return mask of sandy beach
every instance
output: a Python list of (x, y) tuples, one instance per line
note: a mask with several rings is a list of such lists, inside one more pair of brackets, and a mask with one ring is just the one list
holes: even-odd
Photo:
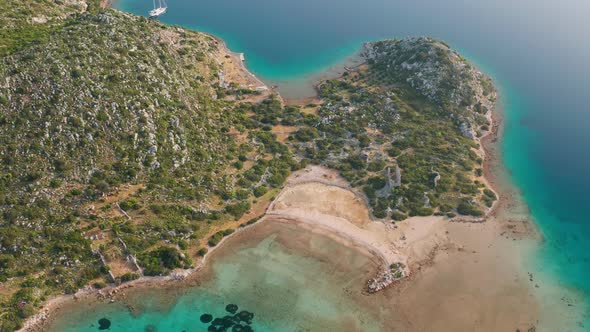
[(406, 266), (406, 272), (410, 274), (411, 266), (425, 259), (435, 247), (443, 245), (445, 241), (444, 237), (443, 217), (414, 217), (395, 224), (372, 220), (363, 196), (349, 189), (345, 180), (339, 177), (336, 172), (319, 166), (312, 166), (292, 175), (285, 188), (268, 209), (266, 216), (268, 217), (294, 220), (315, 227), (322, 228), (341, 237), (349, 239), (365, 247), (380, 257), (383, 261), (384, 266), (394, 263), (401, 262)]
[(399, 284), (375, 295), (374, 302), (395, 307), (396, 319), (388, 323), (391, 327), (420, 331), (496, 331), (517, 330), (526, 331), (535, 326), (539, 312), (527, 274), (521, 269), (521, 246), (526, 244), (513, 239), (530, 236), (530, 230), (527, 225), (519, 221), (517, 225), (495, 217), (490, 217), (485, 223), (455, 222), (439, 217), (416, 217), (392, 224), (372, 220), (361, 196), (352, 192), (338, 175), (332, 171), (319, 167), (311, 167), (292, 176), (288, 184), (269, 209), (267, 215), (294, 220), (357, 243), (382, 259), (385, 264), (402, 261), (408, 266), (409, 277)]

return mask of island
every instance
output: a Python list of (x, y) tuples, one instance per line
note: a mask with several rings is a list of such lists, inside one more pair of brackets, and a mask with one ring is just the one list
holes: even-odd
[[(497, 134), (493, 115), (497, 94), (491, 80), (443, 41), (425, 37), (368, 42), (362, 49), (363, 65), (348, 69), (341, 77), (318, 83), (316, 100), (304, 105), (289, 104), (244, 68), (242, 55), (233, 53), (216, 37), (105, 8), (98, 0), (51, 2), (27, 0), (4, 2), (0, 47), (0, 332), (20, 329), (27, 318), (36, 317), (28, 327), (41, 322), (48, 311), (37, 314), (48, 301), (78, 294), (110, 294), (120, 286), (154, 277), (183, 278), (203, 265), (210, 253), (227, 238), (257, 223), (275, 219), (339, 235), (364, 247), (382, 260), (382, 270), (365, 285), (371, 294), (408, 277), (442, 246), (440, 239), (449, 222), (483, 223), (498, 201), (498, 193), (490, 186), (484, 172), (486, 153), (480, 140)], [(424, 234), (439, 234), (424, 244)]]

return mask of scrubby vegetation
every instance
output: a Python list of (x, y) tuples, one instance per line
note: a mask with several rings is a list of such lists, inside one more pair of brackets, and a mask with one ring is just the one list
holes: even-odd
[[(207, 35), (164, 26), (160, 23), (110, 10), (82, 14), (49, 2), (34, 2), (72, 14), (59, 24), (37, 23), (50, 30), (46, 38), (4, 49), (0, 65), (0, 190), (0, 280), (5, 288), (17, 290), (1, 295), (0, 330), (13, 330), (37, 306), (49, 296), (56, 293), (72, 292), (86, 285), (113, 281), (109, 273), (121, 281), (131, 280), (136, 274), (155, 275), (165, 274), (175, 268), (187, 268), (212, 227), (238, 220), (251, 209), (252, 201), (260, 199), (270, 190), (281, 186), (292, 170), (298, 167), (287, 147), (267, 131), (261, 117), (268, 112), (283, 109), (275, 97), (261, 104), (239, 104), (221, 96), (235, 92), (235, 86), (228, 87), (227, 93), (220, 87), (218, 61), (212, 56), (221, 46), (215, 39)], [(2, 35), (7, 40), (15, 40), (13, 35)]]
[(19, 0), (17, 1), (4, 1), (0, 2), (0, 26), (0, 56), (4, 56), (19, 50), (33, 44), (38, 44), (42, 43), (48, 39), (52, 32), (58, 31), (67, 23), (69, 14), (87, 12), (96, 13), (100, 5), (100, 0), (57, 1), (49, 0)]
[(495, 95), (489, 86), (489, 80), (443, 43), (425, 38), (377, 42), (366, 45), (365, 52), (369, 65), (340, 79), (324, 82), (318, 89), (324, 102), (317, 112), (317, 116), (299, 120), (305, 126), (291, 135), (291, 144), (302, 158), (337, 169), (353, 186), (362, 190), (368, 197), (374, 217), (400, 220), (408, 217), (457, 212), (477, 216), (482, 214), (481, 204), (491, 206), (490, 200), (495, 199), (488, 190), (481, 194), (482, 184), (476, 179), (482, 176), (479, 146), (471, 129), (477, 127), (479, 122), (487, 123), (486, 112), (494, 105)]
[(326, 81), (319, 89), (324, 103), (303, 108), (285, 105), (274, 95), (258, 103), (243, 100), (254, 91), (222, 80), (216, 54), (222, 45), (212, 37), (110, 10), (99, 11), (97, 1), (64, 1), (27, 0), (1, 2), (0, 9), (8, 14), (0, 19), (0, 173), (0, 282), (7, 291), (0, 294), (0, 331), (13, 331), (51, 295), (74, 292), (87, 284), (102, 289), (107, 283), (132, 281), (142, 275), (164, 275), (177, 268), (191, 268), (192, 263), (236, 229), (258, 222), (259, 216), (250, 212), (256, 204), (269, 202), (292, 172), (312, 162), (334, 168), (367, 196), (375, 218), (401, 220), (411, 215), (454, 214), (480, 215), (497, 197), (476, 179), (482, 174), (475, 129), (488, 126), (485, 114), (493, 104), (494, 92), (490, 82), (442, 43), (429, 39), (379, 42), (366, 47), (368, 66), (337, 80)]

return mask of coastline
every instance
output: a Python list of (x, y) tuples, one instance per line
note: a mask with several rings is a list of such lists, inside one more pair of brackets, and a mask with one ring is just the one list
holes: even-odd
[[(449, 263), (437, 261), (439, 254), (446, 251), (461, 252), (465, 250), (458, 240), (444, 235), (450, 231), (462, 233), (469, 229), (472, 234), (481, 233), (482, 229), (487, 232), (486, 236), (507, 231), (515, 237), (526, 238), (537, 233), (530, 222), (518, 223), (516, 227), (502, 228), (497, 219), (502, 210), (516, 204), (513, 197), (495, 187), (503, 185), (493, 174), (501, 164), (498, 156), (486, 150), (485, 143), (481, 145), (485, 153), (484, 176), (494, 191), (498, 194), (499, 200), (495, 203), (486, 216), (486, 224), (494, 222), (493, 227), (485, 225), (470, 225), (474, 220), (466, 220), (467, 223), (452, 223), (443, 226), (443, 218), (431, 217), (409, 220), (399, 223), (400, 233), (392, 229), (391, 238), (382, 241), (392, 241), (393, 238), (410, 237), (401, 230), (414, 234), (413, 241), (402, 241), (395, 244), (394, 249), (380, 248), (371, 237), (359, 237), (354, 235), (352, 231), (338, 231), (338, 226), (342, 221), (329, 218), (321, 218), (319, 223), (316, 215), (304, 216), (295, 211), (276, 213), (275, 208), (280, 201), (280, 196), (269, 205), (267, 216), (259, 221), (264, 222), (277, 218), (298, 222), (299, 227), (306, 228), (344, 239), (343, 245), (351, 245), (350, 241), (378, 256), (387, 264), (397, 260), (405, 260), (410, 277), (402, 281), (400, 287), (385, 292), (398, 292), (409, 287), (415, 287), (409, 284), (420, 282), (430, 267)], [(47, 302), (40, 317), (33, 317), (27, 321), (23, 331), (34, 330), (42, 330), (52, 320), (51, 313), (68, 304), (80, 300), (110, 301), (117, 299), (124, 290), (134, 288), (170, 286), (172, 282), (182, 281), (180, 287), (192, 284), (207, 264), (209, 257), (242, 231), (241, 230), (225, 238), (204, 257), (194, 269), (174, 272), (170, 277), (145, 277), (117, 286), (111, 286), (101, 290), (95, 290), (89, 286), (72, 295), (57, 296)], [(211, 36), (221, 43), (225, 53), (232, 55), (232, 62), (238, 61), (247, 83), (248, 77), (254, 81), (265, 84), (249, 72), (238, 54), (230, 51), (221, 39)], [(312, 178), (307, 184), (319, 184), (338, 187), (342, 190), (352, 191), (343, 184), (339, 185)], [(482, 141), (496, 139), (499, 134), (493, 130), (480, 139)], [(287, 190), (304, 184), (298, 182), (285, 185), (281, 195)], [(419, 223), (426, 220), (434, 224), (433, 229), (423, 229), (424, 223)], [(395, 252), (401, 248), (407, 251), (404, 259)], [(494, 119), (492, 129), (501, 130)], [(383, 228), (378, 228), (374, 233), (382, 233)], [(528, 315), (523, 327), (530, 320)], [(462, 237), (470, 237), (464, 233)]]
[[(486, 223), (460, 222), (448, 222), (438, 217), (411, 218), (396, 224), (395, 228), (386, 228), (384, 223), (372, 220), (362, 199), (333, 171), (314, 166), (309, 169), (293, 174), (279, 196), (268, 206), (266, 215), (257, 223), (244, 229), (248, 229), (262, 223), (285, 222), (306, 230), (324, 235), (338, 241), (343, 245), (364, 251), (368, 255), (379, 258), (383, 265), (395, 260), (403, 260), (409, 269), (408, 276), (397, 285), (375, 295), (375, 301), (391, 301), (392, 294), (400, 295), (409, 290), (417, 291), (430, 284), (430, 275), (440, 267), (452, 266), (465, 259), (465, 255), (476, 255), (473, 243), (465, 244), (468, 240), (478, 243), (486, 243), (493, 240), (504, 239), (502, 235), (509, 231), (511, 236), (522, 238), (530, 237), (531, 231), (528, 227), (520, 229), (502, 227), (495, 215), (511, 201), (509, 195), (492, 209)], [(101, 290), (97, 290), (87, 287), (73, 295), (59, 296), (48, 301), (41, 314), (30, 319), (22, 331), (42, 331), (65, 309), (79, 301), (93, 302), (106, 302), (123, 301), (126, 291), (148, 288), (163, 288), (170, 287), (181, 288), (194, 286), (195, 282), (199, 283), (201, 272), (211, 265), (209, 261), (210, 257), (226, 246), (228, 241), (242, 234), (244, 230), (240, 230), (220, 241), (218, 245), (210, 250), (194, 269), (178, 271), (167, 277), (145, 277), (117, 286), (111, 286)], [(365, 209), (365, 218), (360, 224), (372, 226), (373, 234), (368, 236), (359, 236), (359, 232), (344, 229), (341, 227), (347, 218), (303, 212), (297, 206), (285, 209), (277, 206), (285, 203), (284, 196), (289, 196), (290, 190), (313, 190), (323, 186), (341, 193), (347, 193), (349, 201), (344, 204), (350, 206), (351, 200), (362, 201), (355, 208)], [(528, 329), (535, 320), (537, 308), (529, 303), (523, 321), (518, 327)], [(413, 307), (420, 307), (415, 303), (404, 303), (410, 296), (401, 296), (399, 306), (409, 306), (408, 312), (420, 312)], [(417, 318), (407, 318), (390, 324), (408, 327), (415, 323)], [(526, 275), (518, 274), (518, 286), (527, 287), (521, 283)], [(379, 241), (383, 243), (391, 243), (393, 247), (379, 246)], [(488, 179), (492, 185), (498, 185), (493, 177)], [(505, 273), (514, 277), (514, 271)], [(488, 257), (487, 260), (494, 260), (498, 257)], [(518, 294), (528, 293), (526, 289)], [(480, 246), (476, 250), (486, 250)], [(389, 235), (384, 240), (383, 234)], [(454, 234), (459, 234), (455, 239)]]

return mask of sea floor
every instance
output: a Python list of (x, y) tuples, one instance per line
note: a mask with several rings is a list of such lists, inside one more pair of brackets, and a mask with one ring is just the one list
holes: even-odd
[(93, 301), (74, 301), (56, 312), (57, 318), (49, 327), (49, 331), (99, 331), (99, 319), (106, 318), (111, 322), (110, 331), (207, 331), (209, 325), (199, 321), (202, 314), (210, 314), (215, 318), (232, 315), (225, 310), (228, 304), (238, 305), (237, 313), (244, 310), (254, 314), (250, 324), (242, 323), (257, 331), (377, 331), (383, 330), (377, 314), (361, 305), (368, 296), (362, 293), (366, 279), (376, 270), (378, 262), (352, 246), (344, 245), (325, 236), (304, 230), (296, 226), (280, 223), (266, 222), (248, 229), (232, 238), (219, 250), (214, 253), (209, 267), (193, 276), (189, 282), (175, 283), (156, 288), (139, 288), (125, 291), (124, 300), (112, 304)]

